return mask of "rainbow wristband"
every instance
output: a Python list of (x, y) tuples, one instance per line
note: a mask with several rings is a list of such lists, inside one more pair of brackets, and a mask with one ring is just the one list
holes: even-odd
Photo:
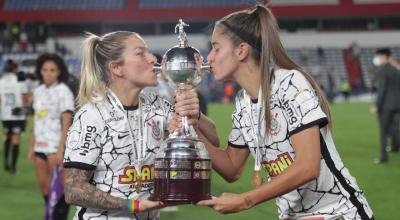
[(140, 209), (140, 205), (139, 200), (128, 199), (127, 201), (128, 201), (127, 205), (128, 209), (128, 212), (131, 213), (135, 214), (139, 212), (140, 211), (139, 207)]
[(127, 209), (128, 213), (132, 213), (131, 200), (132, 199), (128, 199), (127, 202)]
[(133, 207), (134, 213), (139, 213), (140, 211), (139, 207), (140, 209), (140, 205), (139, 200), (134, 200), (134, 209)]

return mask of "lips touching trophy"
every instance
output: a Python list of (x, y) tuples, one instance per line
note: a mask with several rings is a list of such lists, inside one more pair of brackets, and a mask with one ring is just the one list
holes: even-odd
[[(193, 127), (188, 125), (187, 117), (181, 117), (182, 124), (180, 129), (172, 134), (162, 143), (161, 148), (156, 155), (154, 173), (154, 192), (151, 196), (149, 200), (162, 201), (167, 205), (186, 204), (206, 199), (210, 199), (211, 169), (211, 161), (203, 143), (199, 141)], [(188, 46), (188, 41), (184, 30), (184, 26), (189, 26), (180, 19), (174, 30), (179, 33), (179, 44), (167, 51), (163, 57), (161, 67), (154, 67), (155, 70), (167, 77), (169, 82), (175, 85), (179, 92), (183, 92), (192, 89), (199, 84), (204, 73), (209, 70), (209, 66), (202, 65), (203, 59), (198, 50), (192, 47)]]

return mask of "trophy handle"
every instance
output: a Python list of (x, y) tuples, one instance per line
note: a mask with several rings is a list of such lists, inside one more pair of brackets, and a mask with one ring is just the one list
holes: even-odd
[(201, 65), (197, 72), (196, 73), (195, 78), (193, 80), (192, 84), (194, 87), (198, 86), (201, 82), (204, 76), (205, 75), (209, 73), (210, 73), (211, 70), (210, 65), (204, 64), (206, 65)]
[(157, 77), (161, 75), (162, 71), (162, 66), (161, 68), (160, 64), (156, 63), (158, 64), (156, 64), (153, 66), (153, 70), (157, 76)]
[(201, 65), (201, 68), (202, 74), (206, 74), (211, 72), (211, 68), (209, 64), (207, 63), (203, 65)]

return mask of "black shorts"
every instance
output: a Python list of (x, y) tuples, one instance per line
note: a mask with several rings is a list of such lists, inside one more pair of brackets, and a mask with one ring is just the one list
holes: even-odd
[(11, 121), (3, 121), (3, 130), (5, 130), (5, 133), (10, 134), (19, 134), (25, 131), (25, 120), (13, 120)]
[(43, 160), (47, 161), (49, 155), (53, 155), (53, 153), (49, 154), (47, 154), (39, 152), (34, 152), (34, 154), (37, 158), (38, 157)]

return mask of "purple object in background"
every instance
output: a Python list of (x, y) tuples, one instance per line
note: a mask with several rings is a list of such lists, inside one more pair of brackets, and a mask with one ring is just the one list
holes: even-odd
[(45, 212), (45, 220), (55, 220), (57, 219), (53, 219), (53, 215), (54, 211), (56, 205), (62, 197), (63, 195), (63, 189), (61, 171), (61, 167), (57, 167), (53, 169), (52, 177), (51, 182), (48, 198), (47, 206)]

